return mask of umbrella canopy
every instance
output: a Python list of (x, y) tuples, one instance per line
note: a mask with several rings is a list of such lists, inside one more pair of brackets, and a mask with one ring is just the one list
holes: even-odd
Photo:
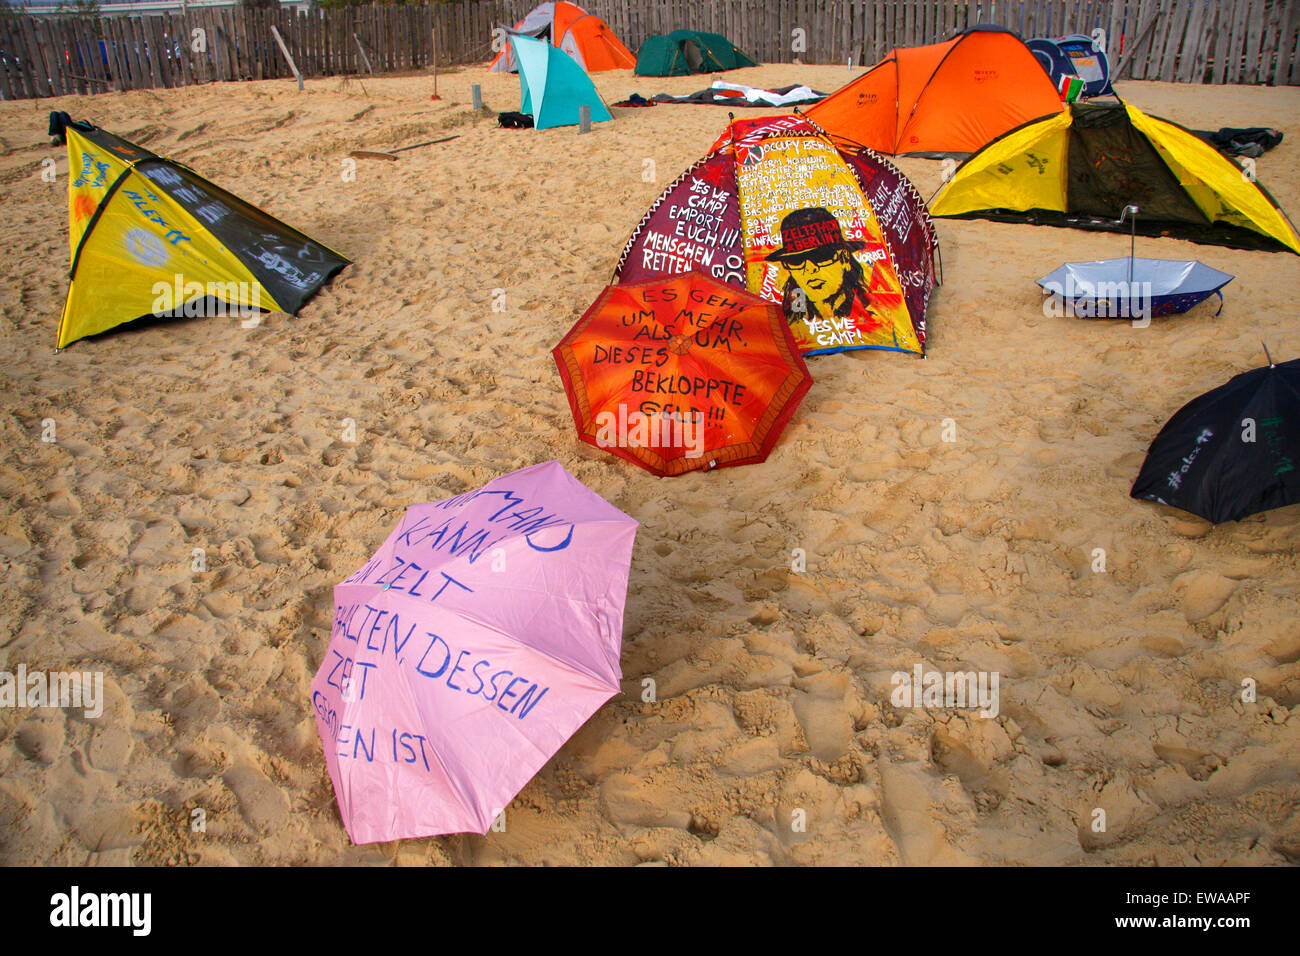
[(343, 822), (352, 841), (357, 844), (460, 832), (486, 833), (496, 816), (578, 728), (619, 689), (622, 622), (636, 522), (578, 482), (554, 460), (502, 476), (479, 489), (438, 502), (411, 507), (371, 561), (334, 589), (333, 626), (328, 649), (312, 684), (312, 704)]
[(646, 214), (625, 247), (615, 274), (616, 283), (636, 283), (697, 269), (782, 306), (802, 353), (809, 355), (857, 349), (883, 349), (923, 354), (926, 337), (925, 309), (935, 283), (934, 252), (938, 241), (923, 201), (903, 172), (867, 148), (832, 140), (821, 128), (799, 114), (732, 121), (707, 155), (671, 184)]
[(1217, 523), (1300, 502), (1300, 359), (1245, 372), (1187, 404), (1174, 415), (1155, 438), (1131, 492), (1133, 497), (1181, 508)]
[(812, 382), (785, 318), (776, 305), (694, 271), (677, 277), (607, 288), (553, 350), (581, 439), (662, 476), (764, 461)]
[(1213, 294), (1218, 294), (1222, 304), (1221, 288), (1235, 277), (1196, 261), (1180, 261), (1137, 258), (1115, 258), (1103, 260), (1066, 263), (1036, 282), (1046, 291), (1059, 295), (1070, 304), (1076, 316), (1088, 318), (1101, 317), (1131, 318), (1137, 315), (1166, 315), (1183, 313)]

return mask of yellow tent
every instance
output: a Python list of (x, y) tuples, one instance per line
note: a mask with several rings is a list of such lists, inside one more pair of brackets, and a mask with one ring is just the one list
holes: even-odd
[(141, 317), (156, 315), (253, 315), (273, 309), (293, 314), (349, 260), (197, 175), (185, 165), (163, 158), (88, 124), (74, 123), (65, 127), (69, 159), (69, 233), (71, 252), (70, 284), (57, 333), (57, 348)]
[(1188, 130), (1123, 103), (1073, 104), (1069, 112), (1042, 117), (1007, 133), (968, 158), (930, 204), (934, 217), (980, 218), (1099, 229), (1129, 229), (1116, 223), (1125, 205), (1139, 206), (1138, 233), (1235, 247), (1300, 252), (1300, 237), (1270, 196), (1242, 168)]

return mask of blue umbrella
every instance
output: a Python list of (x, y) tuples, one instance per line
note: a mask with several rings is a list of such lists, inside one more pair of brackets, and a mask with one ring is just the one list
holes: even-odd
[[(1196, 261), (1184, 261), (1138, 258), (1133, 255), (1134, 234), (1129, 257), (1094, 261), (1066, 263), (1036, 282), (1046, 291), (1060, 296), (1071, 305), (1074, 316), (1088, 318), (1131, 318), (1141, 316), (1159, 316), (1183, 313), (1215, 293), (1219, 296), (1221, 313), (1223, 298), (1221, 288), (1235, 277)], [(1127, 206), (1119, 221), (1131, 215), (1135, 235), (1136, 206)]]

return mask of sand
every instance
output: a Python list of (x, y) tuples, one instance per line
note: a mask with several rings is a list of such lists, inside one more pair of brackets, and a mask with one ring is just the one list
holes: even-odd
[[(815, 385), (766, 464), (662, 480), (577, 441), (550, 349), (607, 282), (625, 238), (663, 187), (715, 140), (727, 118), (716, 106), (628, 108), (594, 130), (505, 131), (470, 111), (469, 84), (481, 82), (489, 108), (518, 108), (517, 79), (472, 69), (441, 77), (437, 103), (428, 77), (262, 82), (0, 104), (0, 256), (0, 669), (103, 670), (108, 703), (97, 720), (71, 709), (0, 709), (0, 863), (11, 864), (1188, 864), (1300, 862), (1300, 506), (1220, 526), (1127, 496), (1154, 433), (1186, 400), (1262, 362), (1261, 337), (1279, 359), (1300, 356), (1300, 257), (1139, 239), (1140, 255), (1198, 259), (1235, 274), (1221, 317), (1210, 304), (1142, 328), (1045, 316), (1034, 279), (1064, 261), (1125, 254), (1124, 236), (978, 222), (938, 221), (946, 282), (931, 301), (929, 359), (866, 352), (810, 359)], [(510, 804), (505, 831), (352, 848), (341, 826), (307, 695), (330, 632), (331, 586), (370, 556), (408, 504), (455, 495), (503, 472), (553, 458), (640, 523), (625, 623), (623, 688)], [(180, 160), (356, 260), (296, 318), (274, 313), (252, 330), (231, 319), (194, 319), (131, 329), (51, 353), (67, 271), (66, 155), (44, 137), (48, 110), (60, 108)], [(1120, 92), (1141, 108), (1194, 127), (1277, 125), (1288, 140), (1257, 161), (1258, 176), (1286, 209), (1300, 210), (1300, 90), (1124, 82)], [(892, 706), (890, 674), (915, 668), (999, 672), (999, 716)], [(843, 68), (778, 65), (733, 72), (737, 82), (836, 89), (849, 75)], [(707, 80), (639, 78), (626, 71), (596, 77), (605, 99), (699, 89)], [(456, 134), (454, 142), (403, 153), (397, 163), (357, 160), (355, 181), (344, 181), (346, 155)], [(939, 162), (900, 161), (927, 198), (941, 183)], [(58, 182), (41, 181), (43, 158), (56, 158)], [(1257, 701), (1240, 701), (1243, 679), (1257, 683)]]

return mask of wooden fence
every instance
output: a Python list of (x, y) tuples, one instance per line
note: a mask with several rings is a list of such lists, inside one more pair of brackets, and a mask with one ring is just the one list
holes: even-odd
[[(890, 48), (935, 42), (976, 23), (1001, 24), (1027, 37), (1103, 31), (1117, 77), (1203, 83), (1300, 84), (1300, 0), (828, 0), (584, 0), (585, 8), (603, 18), (632, 51), (648, 36), (683, 28), (722, 33), (760, 62), (875, 63)], [(494, 27), (519, 21), (537, 0), (467, 0), (429, 5), (375, 6), (306, 11), (208, 8), (160, 15), (46, 18), (22, 15), (0, 18), (0, 98), (9, 99), (179, 86), (223, 80), (284, 78), (293, 75), (270, 30), (274, 25), (304, 77), (319, 77), (427, 69), (433, 64), (435, 36), (440, 65), (482, 63), (493, 55)]]

